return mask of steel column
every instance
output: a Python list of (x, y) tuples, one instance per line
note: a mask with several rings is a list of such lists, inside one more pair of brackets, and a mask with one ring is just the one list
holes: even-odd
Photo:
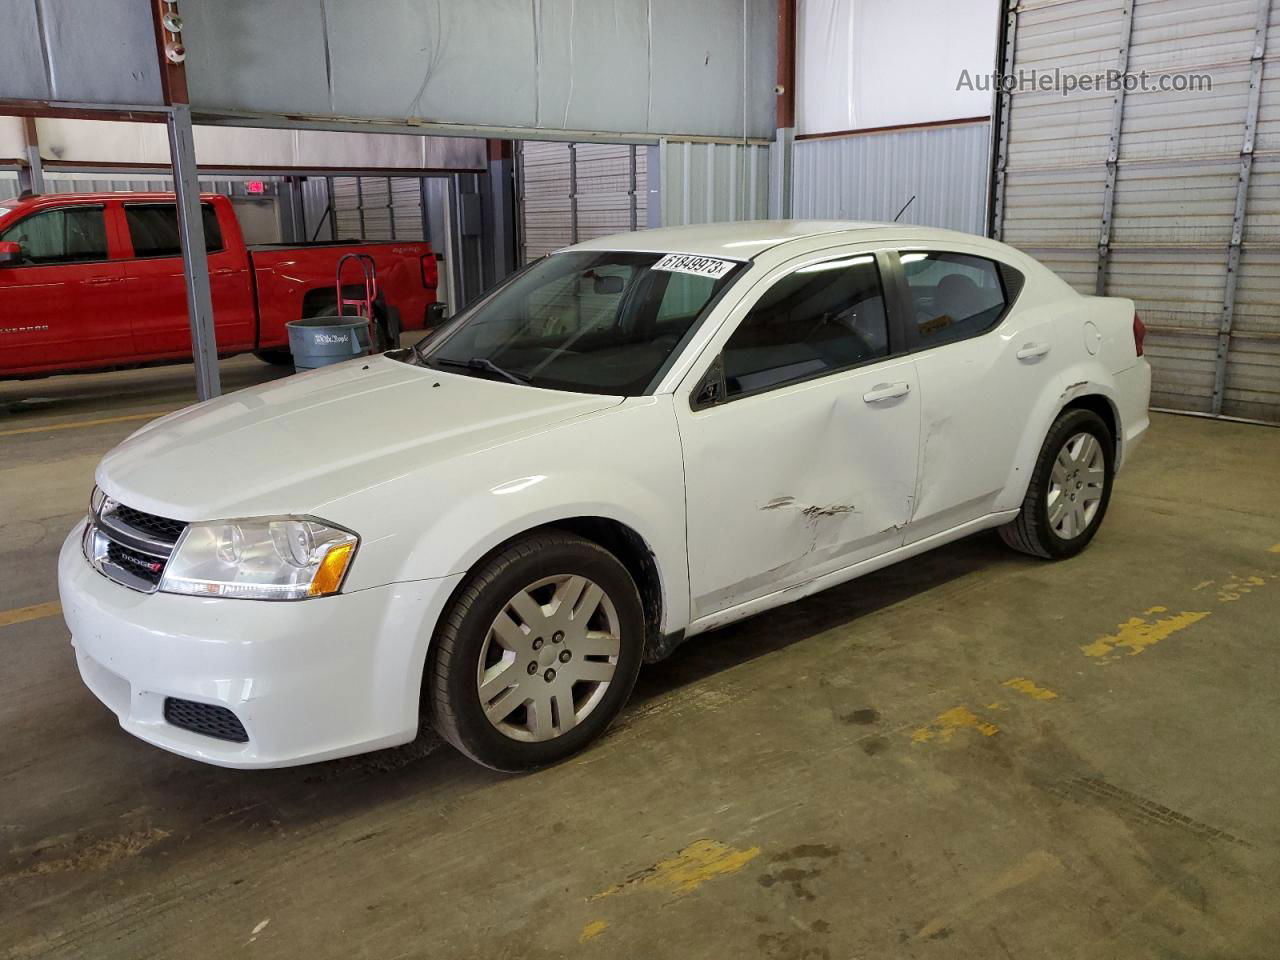
[(494, 284), (517, 270), (518, 256), (516, 229), (515, 165), (510, 141), (490, 140), (489, 145), (487, 192), (490, 205), (492, 277)]
[(1240, 266), (1244, 229), (1254, 155), (1270, 15), (1270, 0), (1259, 0), (1251, 65), (1250, 95), (1246, 114), (1230, 246), (1228, 255), (1223, 307), (1218, 338), (1211, 413), (1216, 416), (1222, 412)]
[(42, 194), (46, 192), (42, 157), (40, 151), (37, 125), (35, 118), (26, 117), (22, 119), (24, 133), (26, 166), (19, 169), (19, 181), (20, 191), (29, 191), (36, 194)]
[(1000, 73), (994, 96), (992, 130), (992, 148), (991, 152), (992, 172), (988, 193), (988, 232), (991, 238), (1001, 241), (1003, 234), (1010, 120), (1014, 94), (1004, 81), (1012, 81), (1015, 62), (1017, 31), (1017, 0), (1007, 0), (1006, 11), (1002, 22), (1001, 47), (997, 55)]
[(1096, 296), (1105, 296), (1106, 291), (1116, 186), (1118, 173), (1118, 159), (1126, 96), (1125, 77), (1128, 71), (1134, 16), (1134, 0), (1126, 0), (1122, 13), (1121, 38), (1116, 67), (1120, 77), (1120, 87), (1115, 93), (1108, 147), (1107, 165), (1104, 189), (1096, 268), (1095, 291)]
[(569, 160), (569, 190), (570, 212), (570, 233), (571, 243), (576, 244), (579, 240), (578, 204), (577, 187), (577, 164), (576, 143), (571, 142), (568, 146)]
[(634, 233), (638, 228), (637, 187), (637, 148), (633, 143), (628, 149), (628, 196), (629, 218), (629, 230)]
[(177, 204), (177, 209), (196, 382), (197, 398), (202, 401), (218, 396), (221, 392), (210, 283), (190, 108), (187, 104), (174, 104), (167, 118), (167, 127)]

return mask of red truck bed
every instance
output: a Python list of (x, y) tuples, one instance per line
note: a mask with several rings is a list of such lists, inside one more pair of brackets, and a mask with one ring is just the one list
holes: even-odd
[[(173, 195), (152, 193), (52, 194), (0, 204), (0, 378), (34, 376), (191, 359), (191, 341)], [(437, 265), (429, 242), (398, 241), (367, 243), (331, 242), (246, 246), (229, 199), (222, 195), (203, 195), (202, 205), (218, 351), (223, 356), (252, 351), (269, 353), (287, 349), (287, 321), (334, 311), (334, 273), (339, 258), (349, 252), (368, 253), (377, 264), (378, 280), (388, 305), (399, 310), (402, 329), (420, 329), (436, 297)], [(356, 280), (354, 269), (344, 282)]]

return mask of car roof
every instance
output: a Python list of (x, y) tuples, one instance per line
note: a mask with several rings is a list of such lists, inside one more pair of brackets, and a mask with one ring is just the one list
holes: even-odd
[(870, 242), (887, 241), (907, 243), (927, 242), (979, 244), (990, 247), (994, 251), (1004, 246), (976, 235), (925, 227), (886, 223), (827, 220), (761, 220), (703, 224), (658, 228), (595, 238), (564, 249), (571, 250), (614, 250), (659, 253), (680, 253), (740, 260), (748, 260), (788, 244), (830, 236), (834, 240), (842, 239), (852, 242)]

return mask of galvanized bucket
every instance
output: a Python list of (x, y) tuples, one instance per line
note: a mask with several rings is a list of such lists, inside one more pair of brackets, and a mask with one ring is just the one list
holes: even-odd
[(334, 316), (322, 316), (287, 322), (290, 346), (296, 371), (301, 372), (341, 362), (370, 352), (369, 322), (365, 319)]

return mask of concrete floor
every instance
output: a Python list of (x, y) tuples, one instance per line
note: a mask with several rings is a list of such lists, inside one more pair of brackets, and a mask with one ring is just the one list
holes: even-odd
[[(1085, 556), (1054, 566), (1015, 555), (986, 534), (688, 644), (671, 661), (646, 670), (625, 717), (600, 744), (562, 767), (516, 778), (482, 771), (428, 736), (411, 748), (305, 768), (244, 774), (183, 761), (130, 738), (80, 684), (55, 601), (54, 558), (64, 533), (84, 511), (95, 460), (143, 421), (185, 400), (189, 367), (0, 386), (0, 541), (0, 731), (0, 954), (9, 957), (401, 957), (890, 958), (1275, 958), (1280, 947), (1280, 521), (1280, 430), (1158, 415), (1147, 445), (1120, 482), (1105, 528)], [(224, 365), (228, 385), (244, 385), (271, 372), (245, 358)]]

